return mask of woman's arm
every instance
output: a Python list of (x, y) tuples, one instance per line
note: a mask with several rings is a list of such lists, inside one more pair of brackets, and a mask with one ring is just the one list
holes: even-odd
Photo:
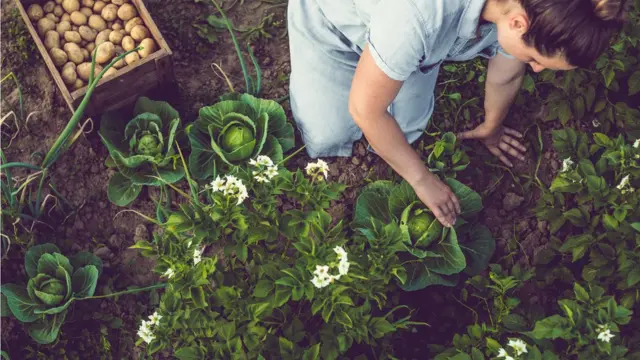
[(458, 139), (478, 139), (484, 142), (490, 152), (499, 158), (502, 162), (511, 167), (513, 165), (505, 153), (524, 161), (523, 153), (527, 149), (517, 139), (522, 138), (522, 134), (510, 128), (502, 126), (507, 114), (521, 86), (525, 72), (525, 64), (515, 59), (511, 59), (499, 54), (489, 61), (485, 91), (485, 121), (473, 130), (464, 132), (458, 135)]
[(446, 226), (451, 226), (455, 223), (456, 215), (460, 213), (460, 208), (458, 200), (449, 187), (442, 182), (425, 167), (424, 163), (418, 154), (408, 143), (402, 131), (395, 120), (387, 111), (402, 86), (402, 82), (391, 79), (377, 66), (367, 46), (361, 57), (355, 73), (350, 94), (349, 105), (350, 112), (356, 123), (362, 130), (369, 143), (378, 154), (401, 176), (412, 186), (421, 200), (430, 208), (441, 223)]

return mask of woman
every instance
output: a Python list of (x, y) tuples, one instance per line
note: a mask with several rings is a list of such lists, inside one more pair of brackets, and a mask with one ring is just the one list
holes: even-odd
[(460, 139), (477, 139), (483, 141), (490, 151), (508, 166), (513, 166), (507, 154), (521, 160), (526, 149), (519, 141), (520, 133), (502, 124), (520, 88), (527, 63), (536, 73), (544, 69), (567, 70), (590, 65), (607, 47), (611, 37), (619, 27), (625, 12), (624, 0), (290, 0), (288, 14), (291, 60), (290, 92), (293, 115), (311, 156), (351, 156), (353, 143), (364, 134), (373, 150), (406, 180), (443, 225), (452, 227), (460, 210), (458, 200), (448, 187), (427, 170), (423, 161), (410, 145), (422, 134), (433, 111), (436, 79), (442, 61), (464, 61), (479, 56), (489, 58), (485, 95), (485, 121), (476, 128), (458, 135)]

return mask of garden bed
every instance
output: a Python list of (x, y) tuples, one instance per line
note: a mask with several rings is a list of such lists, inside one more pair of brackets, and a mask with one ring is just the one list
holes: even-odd
[[(103, 261), (103, 269), (95, 294), (107, 294), (133, 287), (147, 287), (162, 279), (152, 271), (156, 263), (130, 247), (139, 241), (150, 241), (158, 226), (112, 203), (107, 196), (108, 181), (116, 172), (104, 166), (109, 153), (98, 135), (99, 119), (95, 118), (95, 123), (86, 125), (86, 130), (50, 170), (49, 176), (58, 194), (58, 206), (48, 206), (41, 223), (18, 230), (6, 259), (2, 260), (2, 283), (19, 282), (28, 277), (23, 268), (24, 253), (33, 244), (53, 242), (67, 254), (89, 250)], [(524, 270), (544, 263), (556, 237), (578, 234), (580, 229), (570, 229), (555, 235), (550, 230), (550, 219), (536, 217), (536, 206), (543, 195), (541, 183), (548, 187), (561, 169), (563, 157), (553, 147), (552, 131), (563, 128), (559, 120), (546, 122), (545, 107), (538, 101), (529, 100), (549, 95), (524, 90), (518, 104), (512, 111), (509, 125), (524, 133), (529, 150), (527, 160), (510, 169), (503, 168), (479, 143), (465, 143), (464, 147), (470, 155), (470, 166), (457, 174), (457, 179), (480, 194), (484, 207), (478, 218), (496, 238), (496, 249), (491, 261), (511, 270), (516, 264)], [(194, 121), (201, 107), (215, 104), (228, 89), (228, 83), (215, 64), (221, 68), (235, 88), (243, 88), (244, 80), (234, 47), (225, 29), (211, 30), (205, 18), (215, 11), (213, 7), (194, 0), (145, 0), (145, 5), (172, 52), (176, 86), (160, 88), (147, 94), (151, 99), (168, 101), (179, 113), (183, 125)], [(21, 83), (25, 114), (19, 114), (19, 94), (10, 81), (3, 82), (2, 117), (12, 109), (21, 120), (29, 117), (28, 123), (3, 125), (2, 148), (9, 161), (39, 163), (71, 117), (64, 93), (57, 86), (26, 28), (14, 3), (2, 2), (2, 77), (11, 70)], [(37, 345), (14, 319), (2, 318), (2, 349), (14, 359), (47, 357), (76, 359), (95, 358), (135, 359), (144, 357), (145, 347), (135, 345), (140, 321), (147, 318), (159, 304), (161, 291), (155, 291), (79, 302), (68, 313), (58, 341), (51, 345)], [(454, 287), (433, 286), (420, 291), (391, 293), (392, 303), (406, 305), (415, 310), (412, 320), (430, 324), (400, 333), (377, 347), (396, 349), (395, 356), (404, 359), (425, 359), (428, 344), (449, 344), (454, 334), (466, 332), (466, 326), (473, 323), (474, 312), (480, 313), (477, 322), (489, 322), (483, 300), (469, 296), (470, 285)], [(252, 41), (254, 52), (262, 69), (263, 82), (262, 99), (283, 99), (288, 93), (289, 64), (286, 31), (286, 1), (227, 1), (227, 9), (241, 38)], [(377, 180), (397, 179), (383, 160), (369, 152), (364, 141), (354, 145), (354, 157), (327, 159), (329, 169), (328, 183), (343, 183), (347, 187), (339, 198), (332, 201), (328, 211), (334, 220), (352, 221), (359, 193), (365, 186)], [(452, 92), (467, 98), (482, 94), (478, 81), (457, 79), (456, 87), (440, 86), (438, 91), (444, 97), (428, 133), (467, 130), (480, 122), (480, 107), (468, 106), (468, 116)], [(532, 281), (518, 291), (525, 307), (550, 313), (558, 300), (571, 295), (575, 274), (554, 274), (555, 285), (539, 290)], [(161, 195), (157, 188), (145, 187), (129, 208), (154, 218), (157, 208), (153, 200)], [(598, 116), (588, 112), (582, 119), (572, 117), (566, 126), (588, 133), (594, 132), (591, 119)], [(310, 160), (302, 151), (287, 162), (287, 169), (303, 169)], [(366, 345), (352, 347), (349, 358), (361, 355), (371, 359), (374, 352)], [(416, 146), (427, 157), (436, 138), (426, 135)], [(484, 65), (479, 60), (459, 71), (464, 74)], [(567, 272), (575, 271), (570, 254), (564, 254)], [(552, 272), (549, 268), (537, 275), (540, 282)], [(171, 351), (156, 353), (156, 358), (171, 358)], [(457, 72), (445, 70), (443, 76), (456, 79)], [(2, 232), (14, 231), (5, 221)], [(302, 144), (296, 131), (296, 149)], [(638, 334), (629, 331), (625, 335), (637, 338)], [(283, 104), (289, 119), (287, 100)], [(189, 190), (183, 183), (179, 189)]]

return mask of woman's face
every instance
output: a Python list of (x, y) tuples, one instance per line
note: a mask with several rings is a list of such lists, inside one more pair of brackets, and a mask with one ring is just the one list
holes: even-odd
[(571, 70), (577, 68), (569, 64), (561, 54), (553, 57), (544, 56), (533, 47), (526, 45), (522, 38), (528, 29), (529, 23), (526, 13), (523, 10), (514, 12), (505, 17), (500, 21), (496, 23), (498, 31), (498, 41), (502, 47), (506, 52), (522, 62), (529, 64), (534, 72), (539, 72), (546, 69), (555, 70)]

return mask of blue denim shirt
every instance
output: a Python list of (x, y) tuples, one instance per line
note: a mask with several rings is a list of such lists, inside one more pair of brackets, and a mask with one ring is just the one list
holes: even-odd
[(435, 69), (444, 61), (464, 61), (480, 56), (488, 58), (495, 56), (498, 51), (509, 57), (500, 47), (497, 40), (497, 29), (495, 24), (489, 23), (479, 25), (480, 19), (486, 0), (316, 0), (326, 18), (330, 21), (344, 41), (348, 43), (353, 50), (360, 54), (367, 43), (375, 61), (385, 74), (394, 80), (403, 81), (416, 71), (427, 73)]

